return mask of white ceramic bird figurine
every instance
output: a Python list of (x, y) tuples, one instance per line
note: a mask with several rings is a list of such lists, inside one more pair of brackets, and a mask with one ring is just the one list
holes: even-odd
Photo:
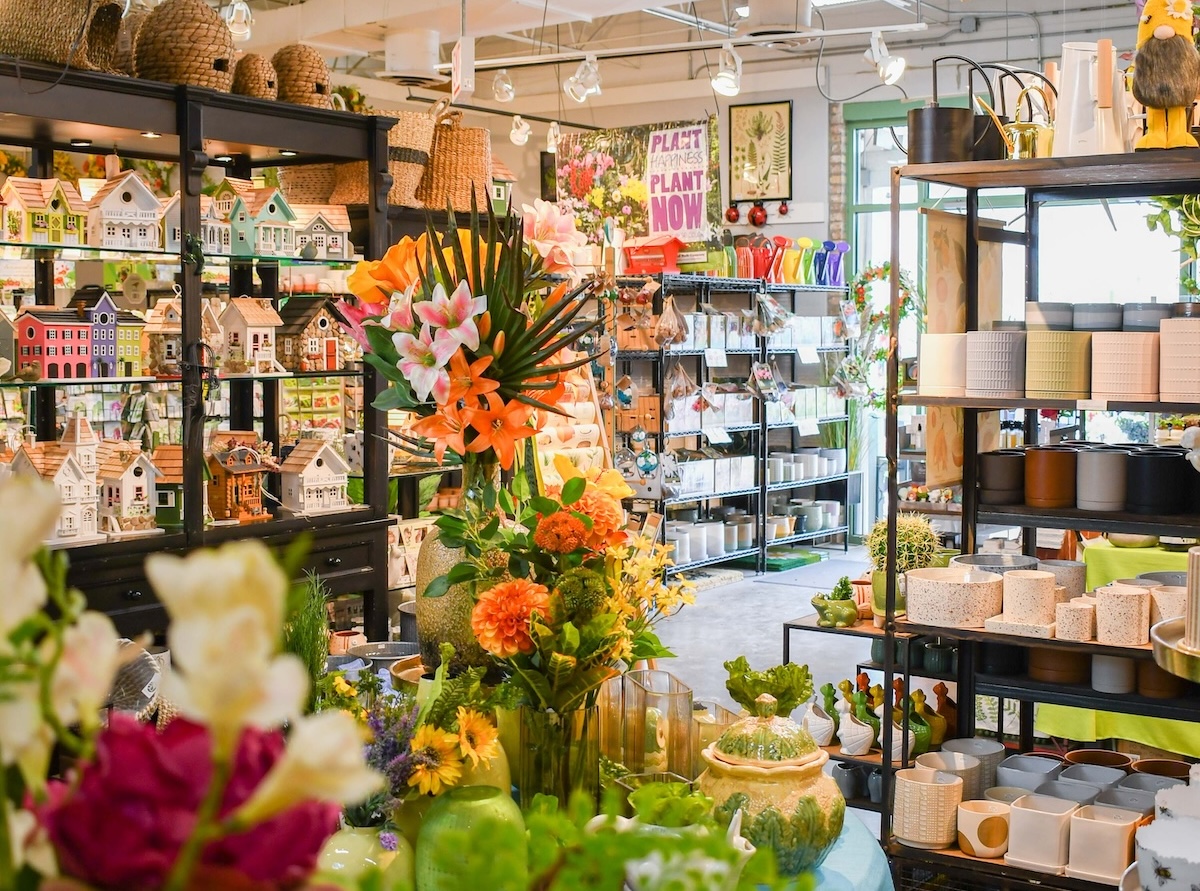
[(1200, 427), (1191, 427), (1184, 431), (1181, 440), (1181, 445), (1188, 450), (1186, 457), (1196, 471), (1200, 472)]

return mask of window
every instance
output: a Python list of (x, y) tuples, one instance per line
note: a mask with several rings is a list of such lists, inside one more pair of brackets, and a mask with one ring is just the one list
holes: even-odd
[(117, 233), (117, 228), (115, 224), (110, 222), (106, 225), (105, 230), (105, 235), (108, 237), (115, 237)]
[(179, 242), (181, 239), (181, 231), (180, 227), (176, 226), (172, 228), (172, 240), (175, 242)]
[(72, 339), (73, 335), (73, 331), (69, 329), (64, 329), (62, 333), (63, 340)]
[(257, 332), (252, 335), (252, 348), (256, 350), (259, 348), (260, 342), (260, 336)]
[(35, 330), (33, 326), (27, 326), (25, 333), (28, 339), (33, 339), (35, 335)]
[[(62, 515), (60, 520), (61, 530), (65, 533), (73, 533), (75, 530), (75, 520), (73, 515), (69, 514)], [(63, 498), (70, 498), (70, 496), (65, 490), (64, 493)]]
[(157, 506), (160, 508), (173, 508), (175, 505), (175, 492), (172, 490), (157, 490)]
[(46, 338), (50, 340), (58, 339), (57, 338), (58, 333), (56, 329), (48, 329), (46, 333)]
[(21, 356), (29, 356), (31, 353), (29, 346), (21, 346)]
[(73, 355), (73, 347), (65, 345), (62, 348), (62, 355)]
[(235, 330), (229, 332), (229, 344), (232, 346), (240, 346), (240, 333)]
[(307, 348), (308, 354), (315, 354), (320, 352), (320, 343), (319, 339), (314, 337), (315, 338), (308, 338)]
[(325, 245), (325, 236), (321, 235), (315, 235), (313, 240), (318, 248), (323, 248)]
[(121, 237), (126, 240), (132, 240), (132, 227), (128, 226), (123, 226), (121, 229)]
[(46, 228), (47, 224), (47, 216), (43, 213), (38, 213), (34, 215), (34, 228)]
[(74, 497), (73, 490), (73, 486), (69, 483), (64, 483), (61, 488), (63, 499), (70, 499)]
[(34, 356), (42, 356), (42, 348), (40, 345), (34, 347)]
[(45, 354), (48, 356), (57, 356), (57, 347), (53, 346), (47, 346)]
[(246, 241), (246, 234), (244, 230), (238, 230), (238, 243), (243, 245)]

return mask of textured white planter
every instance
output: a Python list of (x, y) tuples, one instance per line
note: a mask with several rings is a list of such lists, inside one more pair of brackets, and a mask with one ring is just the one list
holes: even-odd
[(1193, 401), (1196, 393), (1200, 391), (1200, 318), (1168, 318), (1161, 321), (1160, 336), (1160, 371), (1159, 398), (1163, 401)]
[(809, 705), (800, 722), (804, 730), (808, 732), (818, 746), (829, 745), (832, 741), (835, 729), (833, 720), (815, 701)]
[(953, 845), (957, 837), (957, 810), (962, 794), (962, 777), (924, 768), (916, 767), (898, 770), (895, 775), (893, 832), (902, 844), (923, 849), (944, 849)]
[(1099, 643), (1117, 646), (1142, 646), (1149, 642), (1150, 606), (1149, 590), (1142, 588), (1114, 584), (1099, 588), (1095, 591), (1096, 607), (1096, 638)]
[(1037, 568), (1054, 574), (1058, 584), (1066, 588), (1069, 599), (1082, 595), (1086, 588), (1086, 566), (1083, 562), (1067, 560), (1048, 560), (1039, 562)]
[(845, 755), (856, 756), (866, 755), (870, 750), (874, 739), (874, 730), (872, 726), (862, 721), (848, 711), (840, 715), (837, 735), (840, 743), (841, 753)]
[(1078, 641), (1092, 641), (1095, 637), (1095, 612), (1094, 605), (1080, 597), (1070, 601), (1056, 605), (1056, 636), (1060, 639)]
[(1170, 819), (1158, 819), (1148, 825), (1139, 827), (1135, 835), (1135, 848), (1139, 877), (1142, 887), (1159, 891), (1187, 891), (1200, 886), (1200, 846), (1196, 843), (1200, 835), (1200, 820), (1184, 818)]
[(1140, 814), (1129, 811), (1096, 805), (1089, 805), (1079, 809), (1071, 815), (1069, 861), (1066, 873), (1070, 876), (1111, 885), (1117, 884), (1125, 870), (1133, 860), (1133, 840)]
[(918, 390), (920, 394), (932, 396), (964, 396), (966, 385), (967, 338), (966, 333), (942, 334), (922, 333), (920, 337), (919, 354)]
[(1132, 401), (1154, 401), (1158, 399), (1160, 367), (1160, 337), (1156, 332), (1094, 332), (1092, 336), (1092, 399), (1118, 399)]
[(1076, 502), (1079, 509), (1098, 511), (1123, 511), (1126, 504), (1126, 467), (1129, 456), (1126, 452), (1114, 449), (1082, 449), (1076, 455)]
[(1032, 794), (1023, 797), (1012, 804), (1010, 820), (1010, 845), (1005, 860), (1008, 864), (1036, 871), (1062, 875), (1069, 858), (1070, 817), (1079, 808), (1075, 802), (1050, 796)]
[(1013, 570), (1005, 573), (1003, 577), (1003, 613), (1006, 620), (1014, 623), (1043, 625), (1055, 623), (1055, 607), (1057, 602), (1055, 596), (1056, 578), (1053, 573), (1040, 570)]
[[(899, 723), (893, 720), (890, 725), (891, 729), (891, 761), (894, 765), (903, 763), (903, 756), (906, 751), (911, 758), (915, 745), (916, 740), (914, 731), (902, 728)], [(885, 730), (881, 729), (881, 736)]]
[(1001, 576), (990, 572), (971, 570), (964, 567), (938, 567), (910, 571), (906, 574), (907, 610), (909, 621), (946, 627), (965, 628), (982, 628), (986, 619), (1001, 612), (1004, 586)]
[(1091, 332), (1057, 331), (1029, 331), (1027, 337), (1025, 392), (1027, 397), (1068, 398), (1087, 398), (1091, 391)]
[(1092, 657), (1091, 685), (1094, 690), (1104, 693), (1122, 695), (1134, 692), (1137, 685), (1137, 677), (1136, 666), (1132, 658), (1097, 654)]
[(1187, 588), (1180, 586), (1171, 586), (1161, 585), (1150, 589), (1151, 604), (1150, 609), (1150, 621), (1151, 625), (1165, 620), (1184, 616), (1186, 610)]
[(971, 332), (967, 333), (967, 363), (966, 396), (1019, 398), (1024, 396), (1026, 332), (1001, 330)]

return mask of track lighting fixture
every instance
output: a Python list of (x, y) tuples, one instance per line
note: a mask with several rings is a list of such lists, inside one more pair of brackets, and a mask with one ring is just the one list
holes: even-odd
[(890, 55), (880, 32), (876, 31), (872, 33), (870, 47), (865, 54), (865, 58), (875, 66), (882, 81), (887, 85), (893, 85), (901, 78), (906, 66), (906, 61), (903, 57)]
[(514, 115), (509, 138), (514, 145), (523, 146), (528, 142), (532, 128), (520, 115)]
[(560, 128), (558, 122), (552, 122), (549, 126), (547, 133), (546, 151), (551, 154), (556, 154), (560, 137)]
[(589, 96), (601, 94), (601, 81), (597, 58), (593, 55), (588, 55), (579, 65), (575, 73), (563, 83), (563, 89), (567, 96), (577, 103), (584, 103)]
[(511, 78), (505, 69), (502, 69), (497, 72), (493, 81), (493, 97), (497, 102), (506, 103), (511, 102), (515, 96), (515, 89)]
[(723, 46), (720, 54), (718, 71), (712, 75), (710, 82), (713, 90), (722, 96), (731, 97), (737, 96), (740, 91), (742, 60), (731, 44), (727, 42)]
[(750, 14), (750, 6), (749, 2), (741, 2), (734, 6), (734, 13), (740, 18), (748, 18)]
[(221, 15), (228, 27), (235, 41), (242, 42), (248, 40), (251, 35), (251, 29), (254, 19), (250, 8), (245, 0), (233, 0), (221, 9)]

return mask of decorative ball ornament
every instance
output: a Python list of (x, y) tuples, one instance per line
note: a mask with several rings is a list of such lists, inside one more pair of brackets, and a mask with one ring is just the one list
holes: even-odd
[(725, 213), (725, 220), (734, 225), (740, 221), (740, 212), (736, 204), (736, 203), (731, 202)]
[(630, 432), (630, 438), (632, 442), (639, 445), (645, 443), (648, 437), (648, 434), (644, 427), (639, 424)]
[(759, 227), (765, 226), (767, 221), (767, 211), (761, 201), (756, 201), (748, 214), (748, 221), (752, 226)]
[(637, 456), (636, 462), (638, 469), (642, 474), (647, 475), (655, 471), (659, 465), (659, 458), (657, 454), (648, 448), (644, 448)]
[(782, 216), (786, 216), (789, 211), (789, 206), (787, 201), (781, 201), (778, 206), (778, 214)]

